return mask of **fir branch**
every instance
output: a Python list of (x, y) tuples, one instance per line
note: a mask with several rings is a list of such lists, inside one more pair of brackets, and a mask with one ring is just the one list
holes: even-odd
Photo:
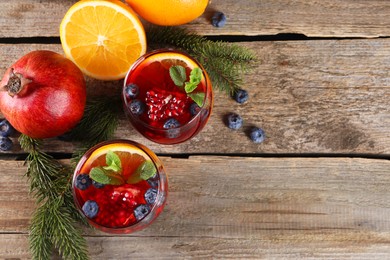
[(71, 189), (70, 178), (72, 175), (72, 171), (50, 156), (45, 153), (41, 152), (39, 148), (41, 141), (34, 139), (22, 134), (19, 139), (21, 146), (29, 154), (26, 160), (27, 168), (26, 174), (30, 182), (30, 191), (37, 200), (38, 207), (33, 216), (30, 227), (30, 248), (34, 259), (50, 259), (50, 253), (52, 252), (53, 246), (58, 249), (65, 259), (88, 259), (87, 253), (87, 245), (79, 230), (74, 227), (76, 221), (82, 217), (76, 217), (77, 211), (73, 204), (73, 200), (69, 205), (69, 200)]
[(34, 259), (44, 260), (45, 259), (50, 259), (51, 253), (52, 255), (53, 245), (51, 241), (50, 234), (51, 232), (49, 223), (51, 213), (48, 207), (49, 203), (44, 203), (38, 207), (35, 212), (32, 219), (30, 226), (30, 233), (29, 238), (30, 246), (30, 250)]
[(250, 71), (254, 66), (257, 60), (256, 56), (248, 49), (242, 46), (221, 41), (215, 42), (209, 40), (203, 37), (179, 27), (168, 27), (150, 26), (147, 31), (148, 42), (150, 46), (157, 48), (166, 47), (172, 47), (184, 50), (190, 54), (202, 64), (209, 75), (214, 87), (231, 95), (240, 88), (243, 82), (242, 78), (242, 74)]
[(87, 250), (86, 251), (87, 246), (86, 242), (81, 233), (75, 228), (72, 217), (71, 210), (68, 205), (64, 203), (64, 197), (59, 197), (51, 203), (55, 204), (50, 207), (52, 216), (50, 220), (55, 228), (51, 229), (51, 240), (55, 247), (58, 248), (60, 254), (62, 255), (63, 259), (72, 259), (77, 260), (88, 259)]
[(81, 142), (81, 147), (75, 150), (71, 159), (73, 166), (77, 163), (86, 151), (97, 143), (110, 139), (117, 128), (119, 121), (119, 115), (122, 110), (122, 103), (119, 97), (97, 97), (87, 102), (84, 115), (79, 124), (69, 133), (70, 139)]

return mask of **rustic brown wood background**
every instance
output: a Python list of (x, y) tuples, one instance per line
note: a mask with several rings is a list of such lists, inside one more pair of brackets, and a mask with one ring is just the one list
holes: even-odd
[[(153, 225), (143, 231), (128, 236), (110, 236), (97, 231), (85, 230), (92, 259), (136, 259), (140, 258), (187, 259), (191, 258), (210, 259), (390, 259), (390, 8), (390, 1), (334, 0), (312, 1), (212, 0), (204, 15), (184, 27), (201, 34), (251, 48), (260, 60), (253, 72), (244, 76), (244, 88), (250, 92), (250, 101), (241, 106), (217, 91), (214, 110), (207, 126), (196, 138), (183, 144), (171, 146), (158, 145), (148, 141), (135, 131), (123, 117), (115, 136), (134, 140), (143, 143), (159, 154), (169, 175), (169, 199), (166, 209)], [(24, 54), (34, 49), (48, 49), (62, 53), (59, 37), (58, 26), (67, 9), (77, 1), (43, 0), (0, 0), (0, 76), (15, 61)], [(10, 152), (0, 154), (0, 259), (31, 259), (28, 247), (28, 225), (35, 206), (28, 192), (28, 184), (24, 175), (23, 154), (14, 136), (15, 148)], [(122, 81), (104, 82), (88, 79), (88, 95), (119, 94)], [(76, 145), (52, 139), (45, 141), (45, 151), (69, 158)], [(233, 131), (224, 126), (223, 119), (228, 112), (238, 112), (245, 120), (243, 130)], [(250, 142), (245, 132), (253, 124), (266, 130), (267, 138), (261, 145)], [(212, 28), (209, 19), (215, 10), (223, 11), (229, 20), (224, 28)]]

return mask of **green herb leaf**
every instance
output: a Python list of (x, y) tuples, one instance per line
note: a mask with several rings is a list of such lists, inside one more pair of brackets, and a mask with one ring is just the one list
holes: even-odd
[(139, 174), (141, 178), (141, 179), (146, 180), (152, 177), (156, 174), (157, 170), (152, 161), (144, 161), (137, 169), (137, 171)]
[(90, 174), (91, 179), (92, 179), (99, 183), (104, 184), (116, 185), (120, 185), (124, 183), (124, 181), (122, 177), (110, 171), (106, 170), (102, 167), (95, 167), (91, 169)]
[(194, 91), (197, 87), (200, 82), (201, 82), (202, 76), (202, 72), (200, 68), (195, 68), (191, 71), (190, 76), (190, 80), (189, 82), (185, 82), (185, 89), (186, 93), (190, 93)]
[(198, 67), (197, 67), (193, 69), (192, 70), (190, 74), (190, 82), (193, 83), (197, 85), (201, 82), (202, 76), (202, 70)]
[(103, 167), (106, 170), (111, 170), (117, 173), (121, 171), (122, 170), (121, 161), (118, 155), (113, 152), (114, 151), (109, 150), (106, 155), (106, 162), (107, 166)]
[(192, 92), (193, 91), (197, 88), (198, 84), (193, 83), (189, 82), (185, 82), (185, 90), (187, 94)]
[(148, 160), (150, 161), (144, 161), (129, 178), (127, 181), (128, 184), (134, 184), (139, 182), (143, 180), (147, 180), (152, 177), (156, 174), (157, 170), (152, 161)]
[(196, 92), (198, 93), (188, 93), (187, 95), (200, 107), (204, 106), (203, 105), (203, 104), (205, 97), (205, 93), (201, 92)]
[(186, 81), (186, 71), (184, 67), (179, 65), (174, 66), (170, 67), (169, 72), (171, 78), (176, 86), (182, 87), (183, 86), (185, 81)]
[(141, 164), (141, 173), (140, 175), (142, 179), (147, 180), (152, 177), (156, 174), (157, 170), (152, 161), (145, 161), (145, 162)]

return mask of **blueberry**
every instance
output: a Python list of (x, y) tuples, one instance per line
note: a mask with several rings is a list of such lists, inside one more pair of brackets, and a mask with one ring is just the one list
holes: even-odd
[(176, 128), (180, 126), (180, 123), (175, 118), (171, 118), (169, 119), (164, 123), (163, 128), (166, 129)]
[(237, 90), (234, 94), (233, 97), (235, 101), (241, 104), (242, 103), (246, 102), (248, 100), (249, 96), (247, 91), (242, 89)]
[(220, 12), (215, 12), (211, 19), (211, 22), (214, 27), (223, 27), (225, 25), (226, 21), (226, 17), (224, 13)]
[(91, 200), (87, 200), (82, 207), (82, 211), (84, 212), (85, 216), (87, 216), (89, 218), (94, 218), (98, 214), (99, 208), (99, 207), (96, 201)]
[(8, 151), (12, 149), (13, 145), (13, 144), (12, 140), (8, 137), (0, 137), (0, 150), (3, 151)]
[(76, 188), (80, 189), (81, 190), (86, 190), (92, 183), (92, 181), (88, 174), (79, 174), (76, 178), (75, 184)]
[(92, 180), (92, 184), (95, 188), (100, 189), (106, 186), (105, 185), (105, 184), (100, 183), (95, 181), (96, 180)]
[(163, 128), (168, 130), (166, 134), (167, 137), (172, 139), (178, 137), (180, 133), (180, 129), (177, 128), (180, 127), (180, 123), (175, 119), (174, 118), (170, 118), (164, 123)]
[(196, 103), (192, 103), (190, 106), (190, 114), (193, 116), (197, 114), (200, 110), (201, 109)]
[(243, 120), (240, 115), (234, 113), (232, 113), (227, 116), (228, 127), (235, 130), (240, 128), (243, 124)]
[(158, 179), (157, 174), (155, 174), (155, 175), (147, 180), (148, 183), (151, 187), (156, 188), (158, 187), (159, 183), (159, 177)]
[(10, 124), (8, 120), (5, 119), (0, 122), (0, 136), (6, 137), (10, 135), (15, 131), (11, 124)]
[(131, 101), (129, 105), (129, 108), (132, 114), (137, 115), (141, 115), (145, 110), (145, 104), (141, 101), (137, 99), (135, 99)]
[(139, 93), (139, 89), (138, 85), (134, 84), (135, 83), (131, 83), (125, 87), (125, 95), (129, 98), (135, 98), (137, 97)]
[(156, 200), (158, 191), (156, 191), (158, 190), (154, 188), (150, 188), (145, 192), (144, 197), (145, 199), (148, 204), (153, 204)]
[(140, 205), (134, 209), (134, 214), (136, 219), (139, 221), (145, 217), (150, 211), (150, 209), (148, 205), (142, 204)]
[(262, 129), (257, 127), (253, 127), (250, 131), (250, 139), (255, 143), (260, 143), (264, 141), (265, 139), (265, 133)]

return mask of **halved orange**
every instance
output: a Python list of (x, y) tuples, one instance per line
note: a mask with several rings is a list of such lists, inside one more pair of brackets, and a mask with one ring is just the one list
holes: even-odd
[(159, 25), (168, 26), (181, 25), (192, 21), (201, 15), (205, 10), (210, 0), (125, 0), (141, 17), (150, 22)]
[(75, 4), (68, 10), (63, 19), (60, 26), (60, 37), (62, 46), (66, 56), (76, 64), (86, 75), (103, 80), (115, 80), (124, 78), (129, 68), (134, 61), (146, 52), (147, 47), (144, 28), (137, 15), (130, 7), (118, 0), (81, 0)]
[(79, 172), (85, 173), (89, 173), (93, 167), (106, 166), (106, 155), (109, 150), (117, 154), (121, 161), (123, 171), (122, 175), (125, 180), (127, 180), (131, 174), (135, 172), (138, 167), (145, 161), (150, 159), (148, 155), (143, 151), (136, 147), (130, 144), (126, 143), (112, 143), (100, 147), (93, 151), (81, 168)]

